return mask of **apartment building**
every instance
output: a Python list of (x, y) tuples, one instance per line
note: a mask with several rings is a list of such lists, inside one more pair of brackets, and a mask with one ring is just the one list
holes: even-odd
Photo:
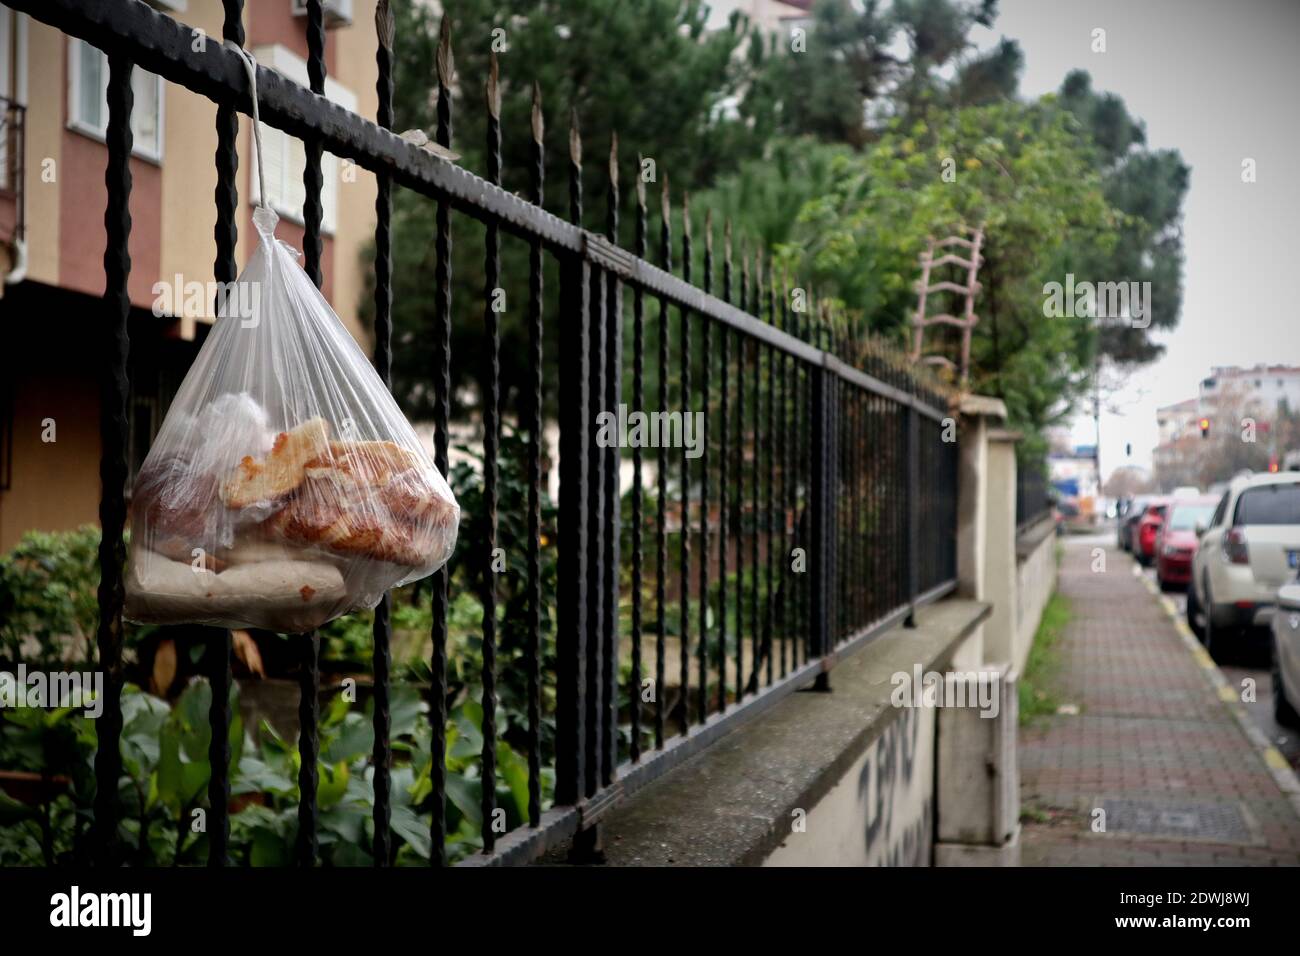
[[(60, 530), (96, 520), (98, 503), (100, 337), (96, 333), (103, 316), (107, 61), (102, 51), (0, 6), (0, 317), (0, 552), (9, 550), (27, 529)], [(215, 103), (137, 68), (133, 78), (134, 98), (130, 254), (130, 453), (132, 468), (138, 467), (212, 320), (210, 297), (190, 293), (213, 282), (216, 168)], [(344, 323), (367, 350), (370, 346), (359, 318), (369, 265), (362, 257), (373, 233), (375, 185), (371, 174), (328, 154), (324, 163), (323, 291)], [(326, 96), (364, 116), (375, 116), (374, 0), (327, 0)], [(307, 86), (305, 3), (301, 0), (256, 0), (245, 4), (246, 46), (261, 64)], [(302, 142), (263, 125), (268, 201), (280, 214), (279, 238), (302, 248)], [(242, 267), (257, 240), (250, 216), (259, 195), (251, 148), (250, 120), (241, 117), (238, 190), (240, 205), (236, 262)], [(223, 16), (222, 0), (151, 0), (152, 6), (202, 32), (194, 36), (219, 45)]]
[(1248, 416), (1254, 419), (1258, 439), (1271, 449), (1276, 459), (1291, 449), (1285, 447), (1275, 448), (1272, 433), (1274, 421), (1284, 409), (1293, 414), (1300, 410), (1300, 367), (1279, 365), (1259, 364), (1251, 367), (1217, 366), (1199, 383), (1197, 396), (1156, 410), (1160, 441), (1153, 451), (1153, 465), (1161, 484), (1169, 486), (1194, 482), (1205, 447), (1202, 442), (1201, 425), (1204, 421), (1215, 434), (1225, 428), (1235, 433), (1242, 428), (1242, 419)]

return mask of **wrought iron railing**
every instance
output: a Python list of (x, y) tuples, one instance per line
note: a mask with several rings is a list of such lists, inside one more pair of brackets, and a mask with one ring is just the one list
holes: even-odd
[(1017, 469), (1016, 500), (1016, 526), (1018, 530), (1024, 530), (1042, 519), (1051, 513), (1052, 502), (1046, 468), (1046, 462), (1033, 462), (1019, 465)]
[[(520, 430), (527, 435), (527, 700), (528, 821), (502, 836), (493, 827), (497, 628), (492, 587), (485, 588), (482, 640), (482, 851), (467, 862), (498, 863), (529, 860), (564, 842), (589, 847), (605, 810), (783, 696), (809, 684), (825, 687), (837, 656), (902, 622), (955, 587), (957, 443), (943, 393), (878, 344), (833, 328), (819, 307), (800, 311), (762, 258), (733, 264), (729, 240), (717, 261), (710, 232), (704, 237), (703, 288), (691, 285), (692, 239), (685, 207), (675, 276), (671, 209), (665, 184), (655, 266), (649, 261), (650, 223), (643, 182), (636, 187), (634, 251), (616, 245), (621, 196), (613, 150), (603, 234), (586, 230), (580, 146), (574, 130), (568, 171), (569, 221), (541, 209), (544, 161), (540, 109), (535, 107), (530, 195), (525, 200), (500, 188), (500, 127), (490, 86), (488, 164), (485, 179), (393, 135), (392, 26), (383, 2), (377, 19), (378, 115), (373, 123), (324, 99), (324, 27), (319, 0), (309, 0), (309, 91), (264, 68), (256, 74), (262, 119), (307, 141), (305, 268), (320, 281), (321, 149), (356, 162), (377, 175), (375, 262), (376, 369), (387, 379), (391, 370), (392, 187), (412, 190), (436, 202), (435, 392), (436, 463), (447, 469), (452, 315), (452, 213), (485, 223), (488, 288), (501, 267), (499, 240), (505, 235), (528, 246), (529, 397)], [(191, 28), (135, 0), (4, 0), (8, 5), (104, 49), (109, 57), (105, 354), (98, 650), (109, 699), (97, 728), (96, 857), (116, 863), (125, 501), (131, 70), (136, 64), (217, 103), (216, 280), (235, 280), (237, 112), (251, 113), (248, 77), (238, 54), (213, 43), (196, 53)], [(559, 494), (553, 806), (543, 804), (541, 527), (543, 352), (549, 346), (558, 357)], [(626, 450), (597, 443), (595, 415), (618, 406), (629, 373), (631, 406), (705, 413), (705, 454), (695, 460), (682, 449)], [(390, 621), (386, 600), (374, 623), (374, 861), (391, 862)], [(309, 866), (317, 859), (318, 649), (313, 634), (296, 636), (301, 665), (298, 863)], [(433, 863), (444, 862), (449, 570), (434, 578), (431, 676)], [(213, 641), (209, 811), (210, 865), (228, 863), (230, 638)], [(484, 409), (484, 506), (495, 543), (500, 414), (494, 310), (482, 303), (491, 352)], [(451, 147), (453, 81), (447, 31), (439, 58), (436, 141)], [(625, 454), (631, 461), (629, 548), (622, 548), (619, 469)], [(543, 257), (558, 260), (560, 310), (544, 316)], [(243, 45), (242, 0), (225, 0), (224, 39)], [(657, 394), (646, 394), (646, 361), (656, 364)], [(631, 348), (622, 338), (626, 298), (630, 301)], [(658, 354), (647, 356), (647, 332), (653, 332)], [(642, 701), (647, 678), (658, 692)]]

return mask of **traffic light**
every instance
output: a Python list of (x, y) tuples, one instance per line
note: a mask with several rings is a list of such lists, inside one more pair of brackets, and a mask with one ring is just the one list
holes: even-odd
[(1199, 426), (1202, 439), (1207, 439), (1209, 434), (1210, 424), (1210, 419), (1204, 417), (1199, 420)]

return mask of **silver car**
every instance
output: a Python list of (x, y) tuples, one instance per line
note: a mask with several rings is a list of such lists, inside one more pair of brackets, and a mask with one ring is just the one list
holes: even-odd
[(1296, 712), (1300, 704), (1300, 576), (1278, 590), (1276, 609), (1271, 622), (1274, 641), (1274, 658), (1273, 681), (1275, 719), (1279, 724), (1300, 728), (1300, 713)]
[(1232, 481), (1205, 529), (1201, 529), (1187, 596), (1187, 622), (1216, 659), (1233, 650), (1253, 628), (1267, 628), (1272, 621), (1277, 591), (1295, 576), (1300, 560), (1300, 473), (1260, 474)]

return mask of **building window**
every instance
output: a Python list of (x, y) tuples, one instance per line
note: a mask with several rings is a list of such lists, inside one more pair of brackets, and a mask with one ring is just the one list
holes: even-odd
[[(281, 216), (299, 224), (303, 224), (302, 211), (306, 195), (303, 180), (305, 153), (303, 141), (263, 122), (260, 126), (268, 204)], [(259, 64), (279, 73), (287, 79), (306, 88), (310, 85), (306, 62), (286, 47), (277, 44), (255, 48), (252, 52)], [(326, 151), (322, 158), (322, 231), (329, 234), (335, 233), (338, 220), (338, 186), (340, 174), (340, 160)], [(348, 110), (356, 111), (356, 97), (352, 92), (331, 79), (326, 78), (325, 98)], [(260, 201), (260, 184), (254, 155), (251, 195), (252, 202)]]
[[(68, 124), (70, 128), (102, 141), (106, 135), (108, 116), (107, 98), (108, 70), (107, 56), (101, 50), (76, 38), (69, 38)], [(161, 78), (136, 66), (131, 73), (134, 102), (131, 115), (133, 154), (157, 162), (161, 162), (163, 146), (163, 99)]]

